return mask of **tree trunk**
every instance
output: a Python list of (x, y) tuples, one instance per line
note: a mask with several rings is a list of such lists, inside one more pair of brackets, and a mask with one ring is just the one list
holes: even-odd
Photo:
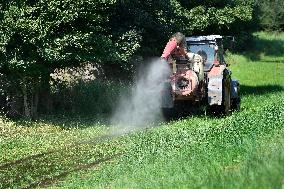
[(52, 114), (53, 112), (53, 100), (49, 90), (43, 90), (39, 95), (39, 104), (43, 106), (43, 109), (41, 109), (41, 113), (44, 112), (42, 113), (48, 114)]
[(48, 114), (52, 114), (53, 112), (53, 100), (50, 94), (48, 92), (46, 99), (46, 109)]
[(36, 92), (33, 97), (32, 100), (31, 111), (32, 109), (32, 114), (31, 116), (33, 120), (37, 119), (38, 115), (38, 107), (39, 97), (38, 92)]
[(24, 81), (22, 89), (23, 94), (23, 98), (24, 102), (23, 101), (24, 105), (24, 116), (28, 118), (32, 117), (31, 116), (30, 108), (29, 106), (28, 99), (28, 95), (26, 83)]

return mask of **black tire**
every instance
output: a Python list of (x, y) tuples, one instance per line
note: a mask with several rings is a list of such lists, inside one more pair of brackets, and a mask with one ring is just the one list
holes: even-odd
[(162, 108), (162, 112), (163, 116), (166, 121), (172, 120), (174, 117), (174, 108)]
[(232, 96), (231, 101), (231, 111), (239, 111), (240, 109), (241, 100), (240, 95), (240, 86), (237, 80), (233, 80), (235, 81), (232, 81), (231, 92)]
[(230, 101), (232, 101), (231, 104), (231, 111), (239, 111), (240, 110), (240, 106), (241, 102), (240, 98), (234, 98)]

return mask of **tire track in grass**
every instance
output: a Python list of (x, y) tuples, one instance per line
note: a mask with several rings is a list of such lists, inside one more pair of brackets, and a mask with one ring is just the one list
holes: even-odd
[[(35, 159), (43, 157), (43, 156), (58, 152), (62, 150), (61, 148), (57, 149), (56, 149), (44, 152), (38, 154), (34, 154), (29, 156), (5, 163), (1, 165), (0, 166), (0, 170), (8, 168), (10, 168), (13, 166), (27, 162), (31, 160), (35, 160)], [(115, 136), (107, 135), (103, 135), (105, 136), (96, 137), (87, 141), (79, 142), (73, 144), (68, 146), (64, 146), (67, 148), (67, 147), (71, 148), (75, 147), (79, 145), (97, 142), (99, 143), (103, 142), (107, 140), (111, 140), (111, 139), (115, 138)]]
[(62, 148), (38, 154), (33, 155), (0, 165), (0, 188), (32, 188), (42, 184), (49, 183), (64, 177), (73, 172), (86, 169), (93, 167), (122, 155), (123, 148), (122, 144), (116, 145), (114, 139), (120, 137), (115, 135), (106, 135), (94, 138), (86, 141), (82, 141), (72, 145), (68, 145)]
[(39, 187), (47, 187), (52, 185), (55, 184), (58, 180), (62, 179), (72, 173), (79, 171), (85, 170), (99, 166), (102, 163), (104, 163), (114, 159), (115, 158), (123, 154), (116, 154), (114, 155), (106, 158), (100, 159), (91, 163), (78, 166), (73, 169), (69, 171), (65, 171), (55, 176), (50, 177), (46, 177), (34, 182), (23, 188), (24, 189), (29, 189)]
[[(112, 134), (107, 134), (97, 137), (92, 138), (88, 140), (76, 142), (71, 145), (67, 146), (64, 147), (67, 148), (71, 148), (75, 147), (79, 145), (90, 144), (96, 143), (99, 144), (109, 140), (112, 140), (120, 137), (124, 135), (127, 135), (148, 129), (150, 128), (146, 127), (142, 129), (140, 129), (138, 128), (133, 130), (129, 130), (123, 131), (123, 129), (118, 129), (122, 131), (118, 133), (117, 131), (112, 131)], [(43, 157), (43, 156), (58, 152), (62, 150), (62, 148), (58, 148), (58, 149), (51, 150), (44, 152), (24, 157), (19, 159), (4, 163), (5, 164), (0, 164), (0, 170), (5, 169), (9, 167), (15, 166), (19, 164), (27, 162), (31, 160), (35, 160), (35, 159)]]
[(52, 184), (57, 180), (61, 179), (74, 172), (91, 168), (100, 164), (114, 159), (125, 153), (122, 153), (126, 150), (121, 142), (114, 140), (120, 137), (132, 134), (150, 128), (146, 127), (144, 128), (122, 131), (120, 127), (120, 132), (113, 131), (109, 134), (104, 135), (87, 140), (74, 143), (71, 145), (67, 145), (63, 148), (48, 151), (41, 153), (28, 156), (0, 165), (0, 180), (4, 180), (0, 184), (0, 188), (9, 188), (13, 187), (30, 188)]

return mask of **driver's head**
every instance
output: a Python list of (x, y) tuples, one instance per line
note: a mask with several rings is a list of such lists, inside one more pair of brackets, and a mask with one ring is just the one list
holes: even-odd
[(177, 41), (177, 45), (180, 47), (185, 47), (186, 45), (186, 40), (185, 35), (184, 35), (180, 32), (176, 32), (178, 33), (173, 34), (171, 38), (171, 39), (175, 39)]
[(204, 50), (201, 50), (197, 51), (197, 55), (198, 53), (202, 58), (204, 61), (205, 63), (207, 60), (207, 54)]

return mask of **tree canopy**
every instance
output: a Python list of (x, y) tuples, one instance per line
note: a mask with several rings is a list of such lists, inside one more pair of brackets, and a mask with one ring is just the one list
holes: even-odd
[(144, 1), (138, 0), (84, 0), (80, 1), (74, 0), (65, 0), (61, 1), (53, 0), (34, 0), (36, 1), (25, 0), (21, 1), (11, 0), (1, 2), (0, 30), (1, 40), (0, 44), (1, 64), (5, 64), (9, 68), (30, 74), (34, 74), (43, 67), (59, 67), (86, 61), (95, 61), (100, 63), (109, 62), (126, 62), (140, 48), (148, 53), (157, 53), (165, 39), (172, 33), (176, 31), (182, 31), (188, 35), (202, 33), (233, 33), (232, 28), (250, 22), (252, 18), (253, 7), (251, 2), (244, 3), (236, 0), (218, 1), (197, 1), (171, 0), (167, 1), (159, 0), (148, 0)]
[(268, 1), (262, 0), (258, 0), (256, 4), (257, 4), (258, 12), (259, 18), (258, 16), (260, 28), (264, 30), (273, 31), (284, 31), (284, 1), (282, 0), (272, 0)]
[(57, 68), (75, 67), (84, 62), (93, 62), (100, 65), (115, 64), (125, 69), (129, 68), (130, 60), (134, 55), (151, 56), (159, 56), (165, 43), (170, 35), (176, 31), (180, 31), (187, 35), (213, 34), (238, 35), (243, 32), (251, 32), (255, 5), (254, 0), (245, 1), (237, 0), (215, 0), (211, 1), (189, 0), (84, 0), (20, 0), (1, 0), (0, 5), (0, 72), (5, 84), (4, 91), (8, 94), (12, 91), (17, 94), (26, 96), (34, 93), (44, 86), (48, 86), (51, 72)]

